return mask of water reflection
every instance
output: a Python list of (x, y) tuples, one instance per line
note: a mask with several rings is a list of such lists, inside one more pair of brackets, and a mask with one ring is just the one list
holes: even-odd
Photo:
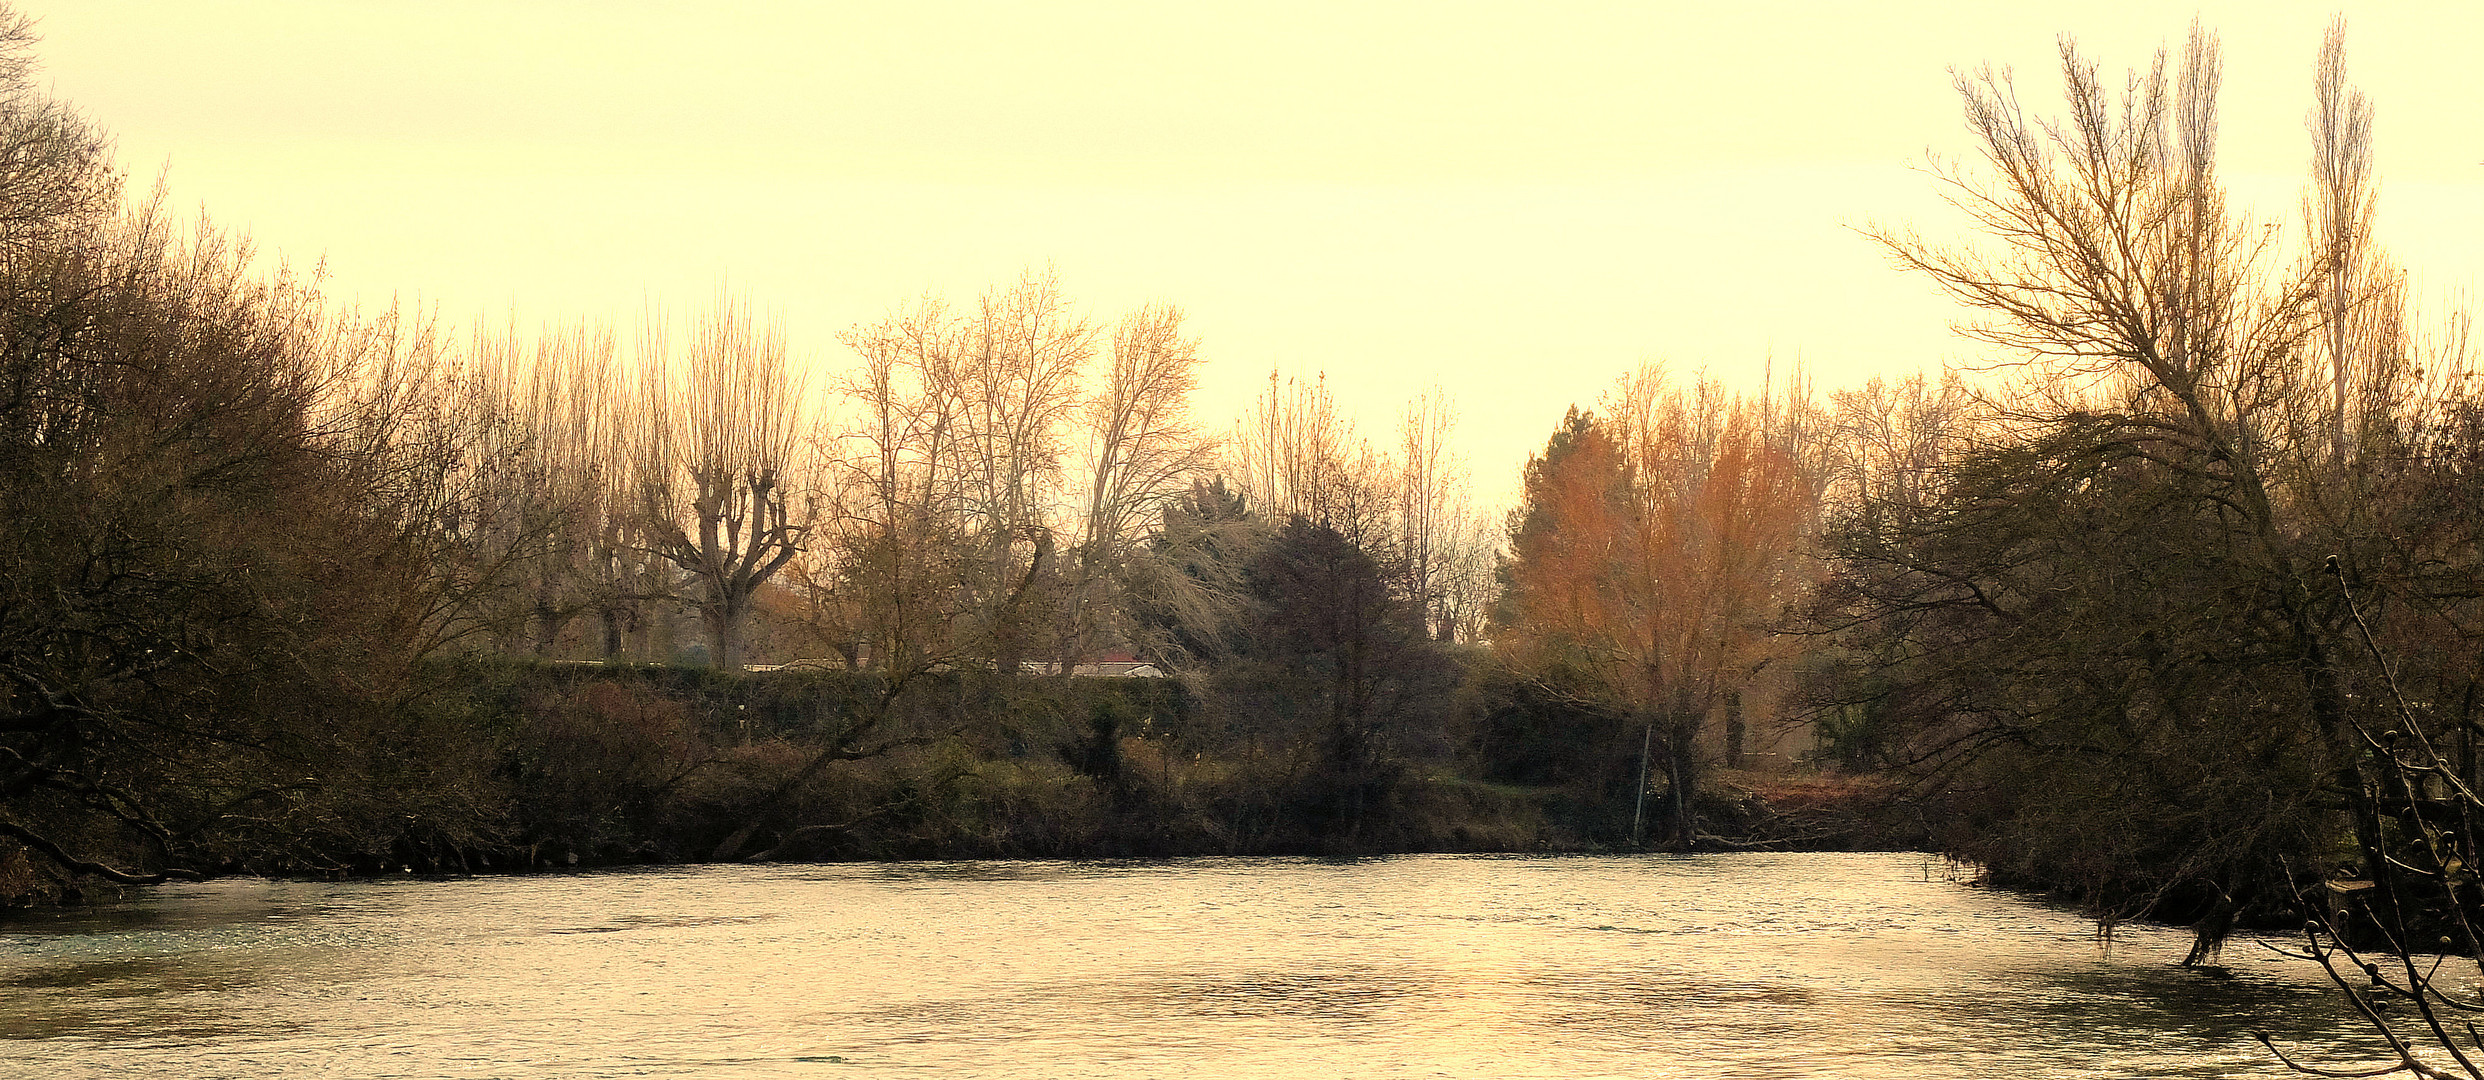
[(2075, 916), (1964, 886), (1936, 862), (1899, 855), (1738, 855), (1683, 858), (1404, 858), (672, 868), (564, 877), (362, 883), (223, 882), (166, 888), (126, 905), (0, 923), (0, 1073), (73, 1077), (163, 1073), (213, 1077), (322, 1072), (359, 1076), (806, 1075), (935, 1070), (986, 1076), (1670, 1076), (1889, 1077), (2286, 1076), (2248, 1034), (2256, 1028), (2334, 1058), (2360, 1045), (2315, 970), (2248, 960), (2237, 941), (2228, 979), (2181, 971), (2182, 935), (2140, 928), (2105, 945)]

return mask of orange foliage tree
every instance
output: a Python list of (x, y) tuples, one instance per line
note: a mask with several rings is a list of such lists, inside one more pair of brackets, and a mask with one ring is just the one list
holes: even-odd
[(1641, 761), (1632, 835), (1642, 841), (1648, 794), (1662, 791), (1663, 846), (1686, 849), (1701, 840), (1694, 796), (1713, 747), (1738, 756), (1741, 692), (1760, 670), (1787, 652), (1773, 625), (1809, 576), (1823, 471), (1812, 412), (1793, 394), (1783, 403), (1729, 394), (1705, 379), (1685, 388), (1650, 366), (1622, 380), (1600, 416), (1573, 410), (1525, 475), (1524, 503), (1513, 516), (1506, 594), (1494, 640), (1503, 657), (1523, 678), (1637, 734)]

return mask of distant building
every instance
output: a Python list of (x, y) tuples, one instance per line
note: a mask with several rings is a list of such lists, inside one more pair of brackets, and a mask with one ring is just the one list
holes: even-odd
[[(1137, 678), (1160, 678), (1166, 675), (1161, 669), (1129, 652), (1109, 652), (1093, 661), (1073, 665), (1069, 673), (1074, 677)], [(1023, 661), (1020, 668), (1023, 674), (1042, 676), (1058, 675), (1060, 666), (1054, 661)]]
[(743, 670), (751, 672), (771, 672), (787, 670), (841, 670), (848, 667), (847, 662), (841, 659), (804, 658), (794, 660), (781, 664), (744, 664)]

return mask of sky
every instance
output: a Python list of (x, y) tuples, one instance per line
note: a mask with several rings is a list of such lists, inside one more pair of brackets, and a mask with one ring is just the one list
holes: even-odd
[[(1276, 370), (1324, 378), (1367, 435), (1387, 443), (1405, 400), (1436, 385), (1454, 401), (1478, 496), (1502, 501), (1569, 405), (1590, 406), (1618, 375), (1647, 359), (1751, 388), (1800, 364), (1823, 389), (1983, 358), (1951, 329), (1962, 314), (1859, 234), (1874, 222), (1954, 234), (1925, 161), (1969, 153), (1952, 72), (2006, 66), (2032, 108), (2058, 101), (2060, 35), (2112, 73), (2144, 64), (2199, 19), (2224, 45), (2221, 169), (2242, 203), (2292, 221), (2306, 158), (2312, 62), (2336, 3), (1573, 3), (687, 3), (460, 0), (17, 0), (38, 22), (42, 79), (113, 133), (137, 189), (161, 175), (174, 205), (248, 233), (268, 259), (325, 267), (330, 295), (368, 309), (412, 301), (469, 326), (606, 316), (626, 326), (651, 300), (679, 311), (706, 305), (724, 281), (784, 319), (796, 354), (822, 372), (852, 363), (839, 334), (926, 294), (960, 301), (1048, 266), (1082, 308), (1103, 321), (1151, 301), (1178, 305), (1208, 360), (1198, 412), (1222, 428)], [(2484, 261), (2484, 9), (2465, 3), (2347, 4), (2349, 77), (2374, 100), (2381, 239), (2410, 270), (2420, 306), (2442, 312), (2466, 303)]]

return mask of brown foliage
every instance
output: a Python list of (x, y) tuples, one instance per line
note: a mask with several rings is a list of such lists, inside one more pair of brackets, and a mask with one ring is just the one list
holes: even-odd
[(1696, 841), (1692, 812), (1703, 731), (1758, 670), (1787, 651), (1773, 630), (1807, 578), (1807, 556), (1819, 505), (1820, 471), (1805, 459), (1792, 409), (1774, 413), (1763, 403), (1726, 395), (1709, 383), (1680, 390), (1649, 369), (1623, 383), (1604, 419), (1575, 411), (1526, 473), (1526, 502), (1514, 519), (1507, 594), (1495, 642), (1510, 664), (1602, 713), (1625, 716), (1662, 741), (1676, 847)]

